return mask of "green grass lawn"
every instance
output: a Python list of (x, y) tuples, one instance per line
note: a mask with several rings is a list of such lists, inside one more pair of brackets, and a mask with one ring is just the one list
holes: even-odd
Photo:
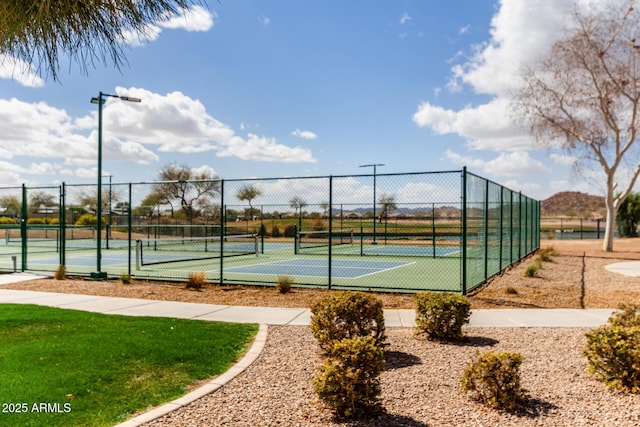
[(29, 305), (0, 304), (0, 426), (109, 426), (125, 420), (135, 413), (178, 397), (185, 393), (189, 385), (225, 372), (247, 349), (259, 328), (254, 324), (236, 324), (163, 318), (115, 316)]

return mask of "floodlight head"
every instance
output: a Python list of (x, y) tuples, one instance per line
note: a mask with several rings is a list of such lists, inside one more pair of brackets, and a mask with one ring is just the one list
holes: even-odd
[(120, 99), (126, 101), (140, 103), (142, 100), (139, 98), (132, 97), (126, 96), (119, 96)]
[(96, 97), (92, 97), (90, 101), (93, 104), (98, 104), (100, 103), (100, 99)]

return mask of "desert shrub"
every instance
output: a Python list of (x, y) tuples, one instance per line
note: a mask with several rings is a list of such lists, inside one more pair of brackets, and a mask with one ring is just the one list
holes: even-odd
[(120, 280), (122, 284), (127, 285), (132, 283), (132, 279), (130, 275), (127, 273), (123, 273), (121, 274), (120, 275)]
[(491, 352), (481, 355), (478, 351), (475, 357), (463, 372), (461, 385), (463, 390), (474, 393), (476, 399), (490, 407), (510, 411), (516, 410), (523, 405), (526, 400), (526, 390), (521, 387), (519, 369), (522, 362), (522, 357), (520, 353), (500, 352)]
[[(93, 214), (87, 213), (82, 215), (78, 218), (74, 224), (75, 225), (97, 225), (97, 216)], [(107, 223), (104, 217), (102, 217), (102, 224), (103, 224)]]
[(294, 278), (290, 276), (282, 275), (278, 275), (276, 281), (276, 289), (277, 289), (279, 293), (284, 294), (288, 293), (291, 291), (292, 285), (294, 282)]
[(206, 284), (206, 273), (202, 271), (197, 272), (191, 272), (185, 286), (188, 289), (201, 290)]
[(60, 219), (58, 218), (48, 218), (47, 220), (46, 218), (46, 223), (52, 225), (56, 225), (60, 224)]
[(32, 225), (43, 225), (46, 223), (44, 219), (45, 218), (31, 218), (27, 219), (27, 224)]
[(322, 401), (326, 403), (339, 417), (350, 418), (360, 418), (377, 414), (382, 408), (379, 398), (381, 390), (379, 377), (384, 367), (384, 351), (372, 336), (349, 338), (334, 342), (332, 346), (331, 355), (317, 371), (313, 381), (314, 390)]
[(66, 266), (61, 264), (58, 267), (54, 274), (54, 279), (57, 280), (62, 280), (66, 279), (67, 275), (66, 274)]
[(507, 286), (505, 290), (505, 293), (509, 295), (517, 295), (518, 293), (517, 289), (511, 286)]
[(274, 225), (271, 230), (271, 236), (275, 238), (280, 237), (282, 236), (281, 232), (278, 226), (276, 225)]
[(551, 246), (539, 250), (539, 260), (543, 262), (548, 262), (552, 261), (552, 256), (556, 255), (555, 247)]
[(532, 278), (537, 276), (538, 270), (540, 270), (542, 266), (542, 263), (538, 260), (536, 260), (526, 268), (524, 275), (526, 277)]
[(291, 238), (295, 237), (296, 233), (296, 226), (293, 224), (289, 224), (291, 225), (286, 226), (284, 232), (284, 237), (288, 237)]
[(320, 347), (325, 354), (330, 354), (334, 342), (347, 338), (371, 336), (375, 341), (376, 345), (382, 346), (386, 337), (382, 301), (374, 296), (362, 293), (341, 291), (326, 297), (315, 303), (311, 308), (312, 314), (310, 328)]
[(0, 224), (17, 224), (17, 222), (15, 219), (2, 216), (4, 217), (0, 217)]
[(588, 371), (598, 379), (602, 381), (609, 387), (640, 394), (640, 305), (624, 304), (619, 307), (619, 311), (612, 314), (607, 324), (601, 326), (587, 333), (587, 346), (583, 353), (588, 361)]
[(313, 223), (312, 227), (314, 231), (322, 231), (326, 230), (326, 225), (324, 221), (320, 218), (316, 218)]
[(471, 309), (471, 305), (466, 297), (462, 295), (450, 293), (428, 292), (422, 292), (415, 295), (416, 307), (416, 322), (418, 329), (422, 332), (427, 333), (430, 339), (434, 339), (446, 341), (460, 339), (463, 337), (462, 326), (469, 322)]

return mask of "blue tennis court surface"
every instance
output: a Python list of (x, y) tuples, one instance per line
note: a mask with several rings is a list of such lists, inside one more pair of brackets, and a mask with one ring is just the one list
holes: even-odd
[[(322, 277), (328, 276), (328, 260), (324, 259), (314, 259), (294, 258), (294, 259), (226, 268), (224, 272), (231, 273), (280, 275)], [(349, 278), (354, 279), (412, 264), (411, 262), (377, 261), (369, 261), (333, 260), (331, 265), (332, 271), (332, 277)]]

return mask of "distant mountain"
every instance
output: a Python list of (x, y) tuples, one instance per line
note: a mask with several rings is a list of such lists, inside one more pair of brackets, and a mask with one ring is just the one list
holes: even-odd
[(572, 192), (570, 191), (557, 193), (546, 199), (541, 202), (541, 216), (567, 216), (587, 218), (605, 218), (606, 212), (603, 196), (596, 196), (578, 192)]

